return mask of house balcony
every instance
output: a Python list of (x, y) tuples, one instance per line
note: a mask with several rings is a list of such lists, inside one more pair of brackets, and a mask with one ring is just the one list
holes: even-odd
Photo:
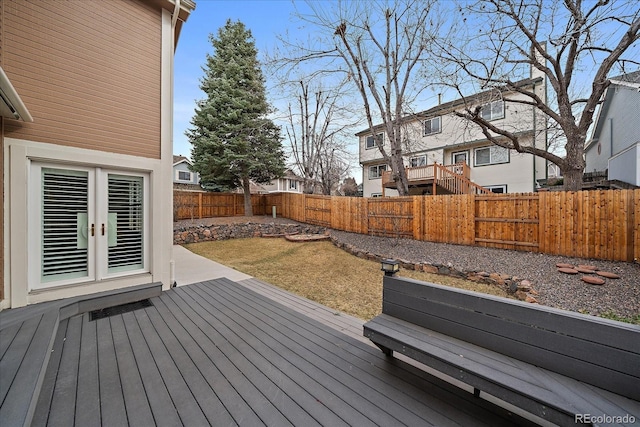
[[(427, 166), (411, 167), (405, 168), (408, 180), (410, 194), (415, 195), (428, 194), (432, 195), (441, 194), (483, 194), (490, 193), (490, 191), (472, 182), (470, 178), (470, 168), (466, 163), (462, 162), (450, 165), (443, 165), (436, 163)], [(384, 171), (382, 175), (382, 190), (384, 195), (385, 189), (392, 189), (396, 188), (391, 171)]]

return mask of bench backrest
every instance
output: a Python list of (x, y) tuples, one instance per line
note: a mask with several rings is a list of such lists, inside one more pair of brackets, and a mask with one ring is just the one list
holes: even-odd
[(383, 302), (383, 313), (518, 359), (640, 401), (640, 326), (632, 325), (568, 311), (556, 309), (459, 289), (395, 277), (384, 277)]

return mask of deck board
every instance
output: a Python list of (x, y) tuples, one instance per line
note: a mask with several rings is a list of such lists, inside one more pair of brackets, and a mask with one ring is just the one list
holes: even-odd
[(47, 363), (50, 357), (50, 350), (54, 344), (54, 340), (59, 322), (59, 317), (56, 311), (39, 312), (33, 317), (22, 322), (20, 329), (0, 361), (0, 403), (0, 419), (9, 425), (21, 425), (28, 424), (35, 412), (37, 405), (37, 398), (33, 390), (39, 390), (45, 377)]
[(521, 419), (508, 416), (505, 411), (470, 395), (399, 360), (385, 358), (379, 350), (343, 330), (361, 331), (361, 320), (339, 319), (332, 310), (312, 303), (304, 303), (300, 312), (287, 307), (278, 301), (295, 304), (295, 299), (258, 282), (251, 285), (262, 288), (263, 294), (225, 278), (171, 289), (152, 299), (154, 306), (94, 321), (86, 314), (75, 316), (61, 323), (54, 345), (54, 354), (46, 374), (33, 425), (172, 425), (310, 426), (369, 425), (436, 425), (495, 426), (522, 423)]
[[(228, 316), (227, 321), (234, 321), (238, 330), (250, 346), (260, 349), (260, 353), (269, 355), (271, 359), (278, 360), (275, 355), (288, 354), (287, 359), (282, 359), (277, 368), (286, 372), (297, 370), (306, 374), (300, 381), (315, 394), (322, 392), (335, 394), (340, 403), (359, 402), (341, 410), (344, 415), (354, 415), (359, 412), (360, 417), (344, 420), (351, 425), (379, 422), (385, 425), (395, 425), (402, 422), (419, 423), (423, 419), (414, 416), (397, 405), (378, 390), (386, 385), (382, 381), (372, 385), (366, 384), (366, 380), (372, 377), (364, 375), (355, 365), (346, 363), (336, 355), (332, 347), (335, 343), (325, 346), (315, 344), (308, 334), (292, 322), (280, 323), (277, 319), (264, 316), (258, 317), (243, 309), (241, 299), (236, 303), (222, 287), (218, 287), (215, 293), (207, 292), (207, 298), (218, 298), (230, 307), (222, 312)], [(406, 416), (405, 421), (391, 415), (390, 411)], [(252, 304), (252, 300), (244, 300), (245, 305)], [(279, 315), (283, 321), (287, 319)], [(288, 323), (293, 326), (287, 328)]]
[(111, 327), (111, 318), (96, 319), (98, 365), (100, 404), (102, 421), (104, 425), (127, 425), (127, 417), (119, 370), (118, 369)]
[(98, 368), (97, 333), (96, 322), (87, 322), (87, 318), (83, 316), (82, 330), (79, 360), (76, 405), (76, 424), (86, 426), (100, 426), (100, 411), (101, 407), (100, 402)]
[(270, 300), (281, 304), (310, 318), (320, 322), (365, 343), (371, 343), (368, 339), (363, 336), (363, 320), (357, 318), (353, 316), (335, 310), (311, 300), (291, 293), (277, 287), (254, 278), (250, 278), (237, 282), (259, 294), (265, 296)]
[[(135, 318), (140, 326), (152, 357), (153, 362), (156, 364), (166, 386), (182, 424), (187, 425), (207, 425), (208, 421), (202, 412), (185, 379), (180, 369), (185, 358), (173, 358), (180, 355), (175, 352), (172, 354), (170, 349), (163, 340), (160, 332), (165, 329), (164, 325), (155, 325), (152, 321), (150, 314), (152, 308), (135, 311)], [(150, 359), (147, 363), (151, 363)]]
[[(270, 403), (260, 390), (250, 379), (255, 376), (254, 367), (247, 363), (243, 354), (231, 348), (224, 342), (228, 340), (201, 317), (196, 309), (190, 309), (188, 302), (181, 299), (172, 294), (170, 302), (164, 295), (156, 305), (181, 339), (182, 344), (197, 363), (211, 387), (215, 387), (216, 392), (227, 409), (235, 418), (239, 418), (252, 425), (274, 424), (281, 423), (288, 424), (275, 406)], [(224, 383), (224, 387), (215, 386)]]
[[(234, 317), (242, 317), (242, 306), (250, 306), (262, 312), (261, 320), (272, 318), (272, 330), (260, 334), (271, 337), (283, 330), (281, 339), (288, 340), (291, 335), (289, 351), (303, 351), (305, 362), (312, 360), (324, 368), (326, 375), (336, 375), (355, 388), (359, 397), (367, 396), (375, 404), (387, 408), (403, 419), (394, 421), (394, 424), (403, 423), (413, 424), (417, 421), (410, 416), (411, 409), (421, 405), (421, 399), (431, 397), (422, 391), (426, 387), (434, 393), (442, 393), (442, 402), (437, 402), (422, 409), (427, 411), (420, 423), (428, 419), (436, 425), (450, 421), (441, 414), (451, 412), (451, 408), (442, 403), (458, 396), (457, 390), (439, 381), (428, 383), (415, 375), (415, 370), (410, 371), (392, 366), (386, 359), (380, 357), (380, 350), (364, 343), (356, 345), (345, 335), (330, 328), (318, 328), (317, 324), (307, 317), (291, 311), (282, 311), (273, 301), (259, 298), (252, 292), (244, 292), (240, 290), (234, 290), (233, 295), (244, 294), (244, 300), (234, 297), (241, 302)], [(209, 288), (207, 298), (214, 298), (213, 293), (221, 293), (221, 288), (217, 286), (214, 292)], [(385, 390), (386, 396), (375, 395), (374, 390)], [(372, 366), (376, 367), (375, 375), (371, 375)], [(308, 351), (313, 351), (314, 357), (309, 356)], [(341, 371), (345, 365), (349, 369)]]
[(78, 317), (68, 319), (66, 330), (64, 332), (65, 344), (62, 350), (61, 359), (57, 371), (57, 377), (68, 379), (64, 381), (57, 381), (52, 395), (51, 406), (51, 410), (49, 413), (48, 422), (57, 425), (70, 425), (74, 423), (77, 385), (77, 375), (79, 360), (82, 323), (82, 318)]
[(122, 316), (113, 316), (110, 323), (114, 344), (118, 369), (120, 373), (122, 392), (126, 406), (126, 410), (128, 422), (132, 425), (152, 425), (154, 420), (142, 380), (139, 372), (138, 363), (133, 354), (130, 341), (125, 328), (124, 321)]
[(46, 371), (32, 423), (35, 425), (45, 425), (49, 416), (49, 410), (53, 396), (58, 371), (62, 357), (62, 351), (68, 323), (68, 319), (61, 321), (58, 327), (49, 362)]

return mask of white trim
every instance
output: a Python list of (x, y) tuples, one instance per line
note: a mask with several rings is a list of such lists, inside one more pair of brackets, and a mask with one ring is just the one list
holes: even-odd
[[(175, 166), (185, 162), (192, 166), (193, 164), (189, 159), (185, 158), (177, 162), (173, 163), (173, 166)], [(172, 160), (173, 162), (173, 159)]]
[[(175, 182), (180, 183), (192, 183), (193, 181), (193, 172), (186, 170), (188, 171), (177, 169), (175, 169), (175, 177), (174, 175)], [(180, 176), (180, 172), (189, 174), (189, 178), (187, 179), (181, 179)]]
[(497, 189), (501, 189), (505, 191), (502, 192), (505, 194), (507, 193), (507, 184), (503, 184), (499, 185), (486, 185), (483, 187), (489, 190)]
[[(375, 137), (380, 136), (382, 136), (382, 141), (380, 145), (384, 147), (384, 134), (383, 132), (372, 135), (365, 136), (365, 142), (364, 140), (365, 149), (368, 150), (373, 149), (378, 147), (378, 146), (375, 141)], [(373, 145), (372, 146), (368, 146), (368, 142), (369, 138), (372, 138)]]
[[(422, 130), (423, 136), (428, 136), (440, 133), (442, 132), (442, 120), (441, 116), (437, 116), (426, 119), (422, 122)], [(438, 129), (435, 131), (433, 131), (433, 123), (437, 118), (438, 125)], [(425, 127), (427, 122), (431, 123), (431, 130), (428, 134)]]
[(622, 80), (618, 80), (614, 79), (610, 82), (614, 85), (622, 86), (640, 90), (640, 83), (636, 82), (631, 82)]
[[(95, 292), (157, 281), (164, 279), (161, 260), (165, 260), (167, 275), (165, 285), (169, 286), (169, 255), (172, 245), (171, 210), (167, 210), (167, 204), (171, 203), (172, 191), (167, 191), (165, 181), (170, 181), (171, 175), (162, 175), (162, 166), (166, 163), (170, 166), (170, 162), (127, 155), (15, 139), (5, 137), (5, 170), (10, 171), (5, 180), (5, 220), (5, 240), (8, 244), (5, 248), (5, 297), (10, 300), (10, 307), (18, 307), (41, 301), (75, 295), (74, 290), (78, 289), (77, 294)], [(54, 290), (29, 293), (27, 287), (29, 280), (28, 243), (33, 237), (34, 230), (28, 224), (27, 212), (29, 207), (28, 188), (31, 166), (34, 161), (55, 165), (78, 166), (92, 168), (114, 169), (122, 173), (144, 174), (148, 175), (148, 221), (149, 239), (147, 246), (149, 254), (148, 267), (151, 274), (141, 274), (125, 277), (107, 279), (108, 284), (99, 285), (103, 282), (95, 282), (88, 288), (84, 285), (64, 286), (65, 291)], [(168, 244), (169, 248), (161, 246), (162, 240)], [(163, 223), (162, 218), (169, 224)]]
[[(161, 95), (160, 102), (161, 106), (160, 129), (161, 158), (159, 176), (151, 178), (151, 187), (156, 196), (152, 201), (152, 211), (158, 213), (151, 218), (150, 229), (150, 246), (154, 248), (149, 267), (153, 273), (153, 280), (163, 282), (163, 290), (168, 290), (171, 285), (171, 266), (173, 262), (173, 181), (172, 177), (173, 161), (173, 85), (175, 39), (175, 30), (172, 20), (172, 13), (164, 8), (162, 12), (161, 45)], [(158, 186), (157, 190), (153, 188), (153, 182)]]

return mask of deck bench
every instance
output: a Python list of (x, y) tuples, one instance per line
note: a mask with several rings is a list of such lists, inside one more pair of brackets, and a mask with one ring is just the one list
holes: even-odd
[(392, 357), (395, 351), (473, 387), (476, 396), (484, 392), (558, 425), (592, 424), (597, 425), (638, 425), (640, 421), (640, 326), (633, 325), (581, 314), (404, 278), (383, 277), (383, 313), (364, 324), (364, 334), (388, 356)]

